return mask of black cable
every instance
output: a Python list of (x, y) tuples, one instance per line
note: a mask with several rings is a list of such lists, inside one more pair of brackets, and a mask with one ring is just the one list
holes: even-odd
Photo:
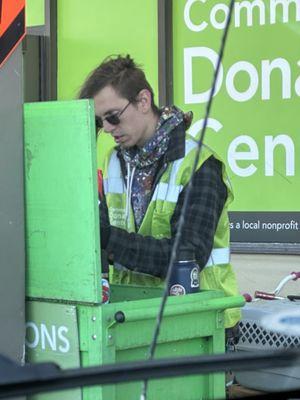
[[(166, 277), (164, 290), (156, 322), (153, 338), (150, 346), (148, 360), (153, 359), (160, 330), (164, 310), (168, 295), (168, 288), (172, 271), (181, 237), (183, 225), (185, 220), (185, 216), (193, 186), (193, 177), (199, 161), (204, 138), (207, 125), (207, 121), (209, 116), (217, 80), (226, 42), (231, 19), (232, 12), (235, 0), (230, 1), (228, 16), (227, 14), (226, 24), (224, 29), (217, 63), (213, 78), (211, 89), (206, 107), (204, 123), (203, 124), (192, 171), (192, 177), (187, 187), (182, 209), (179, 220), (178, 227), (172, 249)], [(147, 394), (148, 380), (144, 380), (140, 400), (147, 400)]]

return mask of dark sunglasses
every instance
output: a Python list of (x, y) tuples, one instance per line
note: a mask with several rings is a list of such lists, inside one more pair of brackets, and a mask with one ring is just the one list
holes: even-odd
[(103, 123), (105, 119), (109, 124), (114, 125), (118, 125), (120, 122), (120, 116), (124, 113), (127, 108), (131, 103), (131, 101), (129, 101), (125, 107), (122, 110), (115, 113), (109, 115), (103, 118), (97, 116), (95, 117), (96, 129), (98, 130), (103, 128)]

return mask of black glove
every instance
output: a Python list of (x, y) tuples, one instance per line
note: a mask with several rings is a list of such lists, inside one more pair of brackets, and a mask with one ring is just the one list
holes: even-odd
[(109, 264), (107, 252), (105, 250), (101, 250), (101, 265), (102, 277), (104, 273), (105, 274), (108, 274), (109, 272)]
[(101, 249), (106, 249), (109, 240), (110, 234), (110, 230), (111, 228), (109, 220), (108, 210), (105, 198), (103, 198), (100, 203), (99, 209), (100, 219), (100, 231)]

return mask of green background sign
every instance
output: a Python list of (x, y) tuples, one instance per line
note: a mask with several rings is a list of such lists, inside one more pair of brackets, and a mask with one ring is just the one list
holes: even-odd
[[(300, 142), (298, 118), (300, 87), (299, 37), (300, 31), (300, 2), (294, 1), (244, 1), (235, 1), (232, 21), (215, 95), (205, 142), (219, 151), (226, 162), (235, 194), (235, 199), (231, 209), (232, 241), (293, 242), (300, 242), (299, 186), (300, 168)], [(190, 130), (193, 135), (198, 136), (200, 131), (220, 45), (228, 9), (228, 2), (197, 0), (180, 0), (173, 2), (174, 12), (174, 75), (175, 103), (194, 112), (194, 124)]]

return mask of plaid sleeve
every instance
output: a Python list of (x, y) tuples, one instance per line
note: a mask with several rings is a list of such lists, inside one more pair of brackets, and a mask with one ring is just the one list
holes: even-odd
[[(193, 188), (188, 207), (187, 206), (181, 240), (182, 243), (195, 250), (195, 256), (201, 270), (204, 268), (212, 251), (215, 231), (227, 197), (227, 189), (222, 177), (222, 163), (211, 156), (194, 176)], [(171, 221), (172, 237), (176, 234), (180, 212), (181, 213), (185, 192), (180, 197)]]
[[(211, 156), (194, 175), (193, 189), (190, 198), (189, 206), (187, 207), (181, 242), (186, 244), (195, 250), (196, 258), (200, 268), (204, 267), (208, 259), (212, 249), (215, 230), (227, 196), (227, 190), (222, 178), (222, 166), (220, 162)], [(135, 233), (129, 233), (122, 229), (115, 227), (111, 227), (111, 232), (107, 248), (108, 253), (112, 255), (114, 260), (132, 270), (164, 278), (166, 274), (172, 248), (178, 225), (179, 217), (181, 212), (186, 189), (179, 196), (178, 202), (171, 220), (171, 230), (172, 234), (171, 238), (157, 239), (150, 236), (145, 236)]]

